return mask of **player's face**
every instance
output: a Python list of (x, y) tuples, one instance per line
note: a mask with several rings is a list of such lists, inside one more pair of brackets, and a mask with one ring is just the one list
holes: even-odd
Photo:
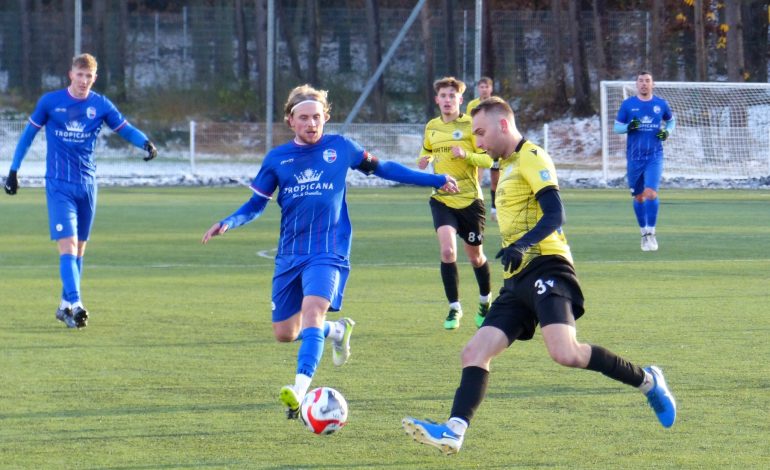
[(482, 82), (477, 85), (478, 98), (482, 99), (486, 99), (490, 97), (492, 93), (492, 86), (486, 82)]
[(301, 104), (297, 107), (289, 118), (289, 124), (295, 133), (295, 143), (309, 145), (317, 143), (323, 135), (323, 127), (328, 118), (323, 109), (323, 105), (319, 102), (312, 101)]
[(452, 117), (459, 115), (460, 104), (462, 103), (463, 99), (462, 95), (457, 92), (452, 86), (439, 89), (434, 100), (439, 107), (443, 116)]
[(503, 119), (495, 114), (489, 114), (485, 111), (479, 111), (473, 117), (473, 122), (472, 127), (476, 142), (477, 147), (486, 151), (492, 158), (505, 157), (508, 155), (508, 142), (503, 131), (503, 126), (501, 122)]
[(83, 68), (73, 67), (69, 72), (69, 76), (71, 83), (69, 90), (72, 95), (77, 98), (86, 98), (88, 95), (97, 77), (96, 71), (88, 68)]
[(637, 77), (636, 84), (637, 89), (639, 96), (643, 98), (647, 98), (651, 96), (653, 88), (653, 80), (651, 75), (647, 74), (642, 74)]

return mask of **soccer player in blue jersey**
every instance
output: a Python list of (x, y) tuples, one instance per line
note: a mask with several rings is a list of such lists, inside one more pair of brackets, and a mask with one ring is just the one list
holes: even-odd
[(459, 452), (471, 421), (486, 395), (492, 360), (518, 341), (531, 340), (538, 324), (546, 347), (553, 361), (563, 366), (591, 370), (643, 392), (662, 425), (667, 428), (673, 426), (676, 416), (676, 404), (660, 369), (655, 366), (642, 368), (600, 346), (580, 342), (577, 338), (576, 321), (584, 314), (584, 298), (574, 267), (570, 249), (562, 227), (565, 221), (564, 208), (560, 197), (556, 171), (550, 156), (540, 147), (526, 140), (517, 129), (511, 107), (497, 96), (481, 102), (472, 112), (472, 123), (477, 145), (493, 157), (500, 159), (500, 179), (498, 183), (498, 218), (503, 247), (496, 257), (502, 260), (504, 284), (480, 327), (461, 353), (462, 371), (448, 421), (441, 423), (407, 417), (402, 420), (402, 427), (417, 441), (437, 448), (447, 455)]
[(336, 366), (344, 365), (350, 354), (350, 336), (355, 323), (347, 317), (334, 322), (326, 321), (326, 312), (341, 309), (344, 290), (350, 269), (350, 257), (352, 229), (346, 203), (346, 174), (352, 169), (402, 183), (431, 186), (444, 193), (458, 192), (456, 181), (450, 176), (413, 171), (397, 163), (381, 161), (364, 150), (357, 142), (340, 135), (324, 135), (324, 124), (328, 121), (330, 108), (326, 92), (303, 84), (291, 91), (285, 106), (285, 120), (296, 135), (292, 140), (271, 150), (266, 156), (260, 169), (250, 186), (254, 193), (248, 201), (231, 215), (216, 223), (203, 235), (202, 244), (229, 230), (248, 223), (259, 217), (274, 194), (281, 209), (280, 231), (272, 287), (272, 319), (274, 336), (280, 342), (300, 341), (294, 385), (283, 386), (278, 397), (286, 407), (288, 419), (297, 418), (300, 405), (322, 356), (325, 337), (333, 341), (333, 361)]
[(82, 302), (80, 288), (84, 253), (94, 220), (97, 199), (96, 168), (94, 153), (97, 137), (105, 123), (115, 132), (134, 145), (146, 151), (145, 161), (155, 158), (158, 151), (144, 133), (130, 125), (110, 100), (91, 90), (97, 76), (97, 62), (91, 54), (82, 54), (73, 58), (69, 76), (71, 83), (67, 88), (46, 93), (39, 100), (18, 142), (4, 189), (9, 196), (17, 193), (19, 186), (17, 173), (26, 154), (38, 131), (45, 125), (47, 144), (45, 186), (51, 239), (57, 242), (59, 254), (59, 271), (62, 284), (62, 298), (55, 317), (71, 328), (82, 328), (87, 325), (88, 313)]
[(663, 168), (663, 149), (662, 144), (674, 130), (675, 119), (668, 104), (663, 98), (653, 95), (654, 84), (652, 75), (648, 72), (640, 72), (636, 80), (637, 95), (623, 101), (618, 112), (613, 131), (618, 134), (627, 133), (627, 178), (633, 201), (633, 207), (641, 233), (641, 251), (655, 251), (659, 248), (656, 236), (656, 224), (659, 206), (658, 191)]

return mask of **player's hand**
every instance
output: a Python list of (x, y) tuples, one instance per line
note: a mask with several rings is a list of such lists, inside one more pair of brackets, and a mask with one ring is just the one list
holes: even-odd
[(452, 176), (448, 175), (444, 175), (446, 182), (443, 186), (439, 188), (442, 191), (450, 193), (458, 193), (459, 191), (456, 180)]
[(669, 134), (669, 131), (665, 129), (660, 129), (656, 135), (656, 136), (660, 141), (664, 141), (668, 138)]
[(458, 146), (454, 146), (451, 148), (451, 152), (454, 158), (456, 158), (465, 159), (467, 155), (465, 151), (465, 150)]
[(201, 241), (202, 244), (206, 244), (209, 240), (217, 236), (222, 235), (229, 229), (228, 225), (217, 222), (211, 228), (205, 232)]
[(634, 118), (629, 122), (628, 127), (628, 132), (632, 132), (638, 130), (641, 124), (641, 122), (638, 118)]
[(5, 192), (9, 195), (16, 195), (19, 185), (17, 175), (17, 171), (11, 170), (8, 175), (5, 182), (4, 187)]
[(142, 148), (147, 152), (147, 156), (143, 158), (144, 161), (148, 161), (153, 159), (157, 156), (158, 152), (155, 146), (151, 141), (147, 140)]
[(520, 246), (518, 246), (514, 243), (500, 250), (496, 255), (496, 259), (500, 259), (505, 271), (512, 273), (516, 271), (520, 266), (522, 262), (524, 253), (527, 250)]
[(430, 161), (429, 156), (424, 156), (419, 159), (418, 164), (418, 168), (422, 170), (424, 170), (428, 165)]

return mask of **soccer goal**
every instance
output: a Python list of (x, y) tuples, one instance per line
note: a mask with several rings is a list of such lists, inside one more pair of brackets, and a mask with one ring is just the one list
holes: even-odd
[[(667, 100), (676, 119), (676, 128), (664, 145), (664, 178), (723, 179), (763, 177), (770, 175), (770, 83), (655, 82), (653, 93)], [(625, 174), (626, 162), (626, 135), (615, 134), (612, 129), (620, 105), (623, 100), (636, 94), (635, 81), (602, 81), (600, 87), (601, 100), (603, 177), (605, 181)]]

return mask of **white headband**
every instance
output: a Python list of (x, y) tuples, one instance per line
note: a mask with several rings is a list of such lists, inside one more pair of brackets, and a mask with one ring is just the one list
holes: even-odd
[(289, 114), (293, 114), (296, 108), (301, 105), (303, 104), (310, 103), (318, 103), (323, 105), (321, 102), (315, 99), (307, 99), (295, 104), (291, 109)]

